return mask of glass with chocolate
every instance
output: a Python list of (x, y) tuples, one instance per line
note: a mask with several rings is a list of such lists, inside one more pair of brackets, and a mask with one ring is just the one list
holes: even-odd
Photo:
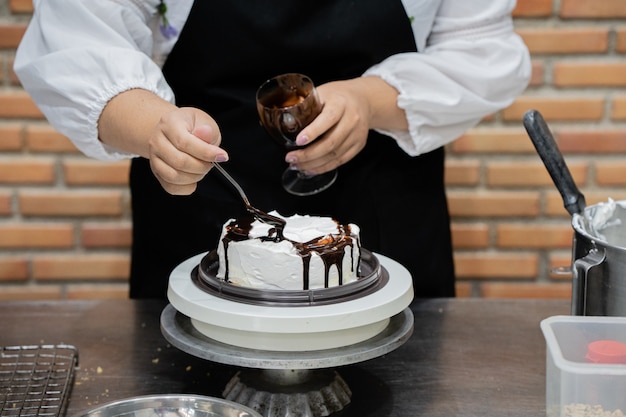
[[(293, 73), (278, 76), (268, 80), (259, 87), (256, 97), (257, 108), (262, 125), (273, 139), (281, 146), (285, 147), (288, 151), (300, 148), (296, 143), (296, 138), (300, 131), (315, 119), (322, 110), (322, 105), (319, 100), (315, 86), (311, 79), (305, 75)], [(283, 187), (292, 194), (303, 196), (319, 193), (333, 184), (337, 176), (336, 170), (327, 173), (316, 175), (307, 175), (302, 172), (288, 168), (283, 174), (282, 179)]]

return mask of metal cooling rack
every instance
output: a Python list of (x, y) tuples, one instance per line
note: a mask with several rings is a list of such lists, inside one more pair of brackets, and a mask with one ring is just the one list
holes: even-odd
[(38, 346), (18, 346), (0, 347), (0, 417), (27, 417), (31, 416), (54, 417), (62, 415), (66, 411), (68, 397), (71, 390), (78, 362), (78, 350), (72, 345), (40, 345)]

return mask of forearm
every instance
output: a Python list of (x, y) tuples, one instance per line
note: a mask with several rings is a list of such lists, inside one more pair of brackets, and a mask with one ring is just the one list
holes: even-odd
[(397, 106), (398, 97), (398, 91), (392, 86), (377, 76), (368, 76), (366, 77), (356, 78), (354, 82), (357, 89), (366, 96), (366, 102), (369, 103), (369, 125), (370, 129), (408, 131), (408, 124), (405, 111)]
[(154, 130), (163, 115), (176, 109), (176, 106), (148, 91), (141, 89), (132, 89), (119, 94), (111, 99), (104, 108), (98, 123), (98, 137), (105, 144), (114, 148), (145, 157), (149, 157), (149, 136)]

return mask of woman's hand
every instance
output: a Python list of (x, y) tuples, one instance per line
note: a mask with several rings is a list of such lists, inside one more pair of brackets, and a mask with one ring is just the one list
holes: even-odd
[(228, 160), (228, 154), (220, 148), (221, 136), (219, 128), (213, 118), (201, 110), (189, 107), (179, 108), (148, 91), (140, 89), (132, 89), (119, 94), (109, 101), (102, 112), (98, 125), (99, 138), (102, 142), (115, 148), (139, 155), (149, 159), (152, 171), (164, 189), (169, 193), (175, 195), (189, 195), (195, 191), (197, 182), (201, 180), (211, 168), (213, 162), (222, 162)]
[(187, 195), (194, 192), (197, 184), (208, 172), (212, 167), (212, 162), (223, 162), (228, 160), (228, 155), (223, 149), (219, 148), (221, 137), (218, 126), (212, 118), (197, 108), (178, 108), (162, 116), (156, 126), (149, 139), (149, 152), (148, 156), (153, 173), (167, 192), (174, 195)]
[(408, 129), (404, 112), (396, 106), (398, 91), (378, 77), (363, 77), (350, 80), (332, 82), (319, 86), (317, 90), (324, 107), (320, 115), (299, 134), (297, 140), (298, 145), (310, 145), (303, 149), (295, 150), (288, 153), (284, 159), (295, 168), (312, 175), (330, 171), (354, 158), (366, 145), (369, 130), (375, 128), (398, 129)]

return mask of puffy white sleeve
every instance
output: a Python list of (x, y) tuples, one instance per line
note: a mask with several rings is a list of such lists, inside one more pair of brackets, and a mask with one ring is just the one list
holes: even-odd
[(135, 156), (109, 147), (98, 140), (97, 123), (104, 106), (115, 95), (132, 88), (141, 88), (152, 92), (173, 103), (174, 98), (171, 89), (164, 81), (161, 70), (152, 58), (154, 52), (155, 34), (154, 28), (158, 26), (157, 0), (136, 1), (132, 0), (103, 1), (83, 0), (36, 0), (34, 4), (34, 14), (16, 54), (14, 68), (22, 84), (55, 129), (69, 137), (80, 150), (88, 156), (103, 160), (114, 160)]
[(516, 0), (441, 0), (438, 10), (429, 9), (427, 0), (403, 0), (408, 15), (411, 19), (418, 49), (418, 53), (405, 53), (392, 56), (366, 71), (365, 75), (379, 76), (399, 91), (398, 106), (406, 112), (410, 132), (396, 131), (382, 131), (386, 134), (396, 139), (402, 149), (410, 155), (423, 154), (452, 141), (474, 126), (485, 116), (508, 106), (527, 86), (531, 73), (530, 53), (521, 39), (514, 31), (511, 13)]

